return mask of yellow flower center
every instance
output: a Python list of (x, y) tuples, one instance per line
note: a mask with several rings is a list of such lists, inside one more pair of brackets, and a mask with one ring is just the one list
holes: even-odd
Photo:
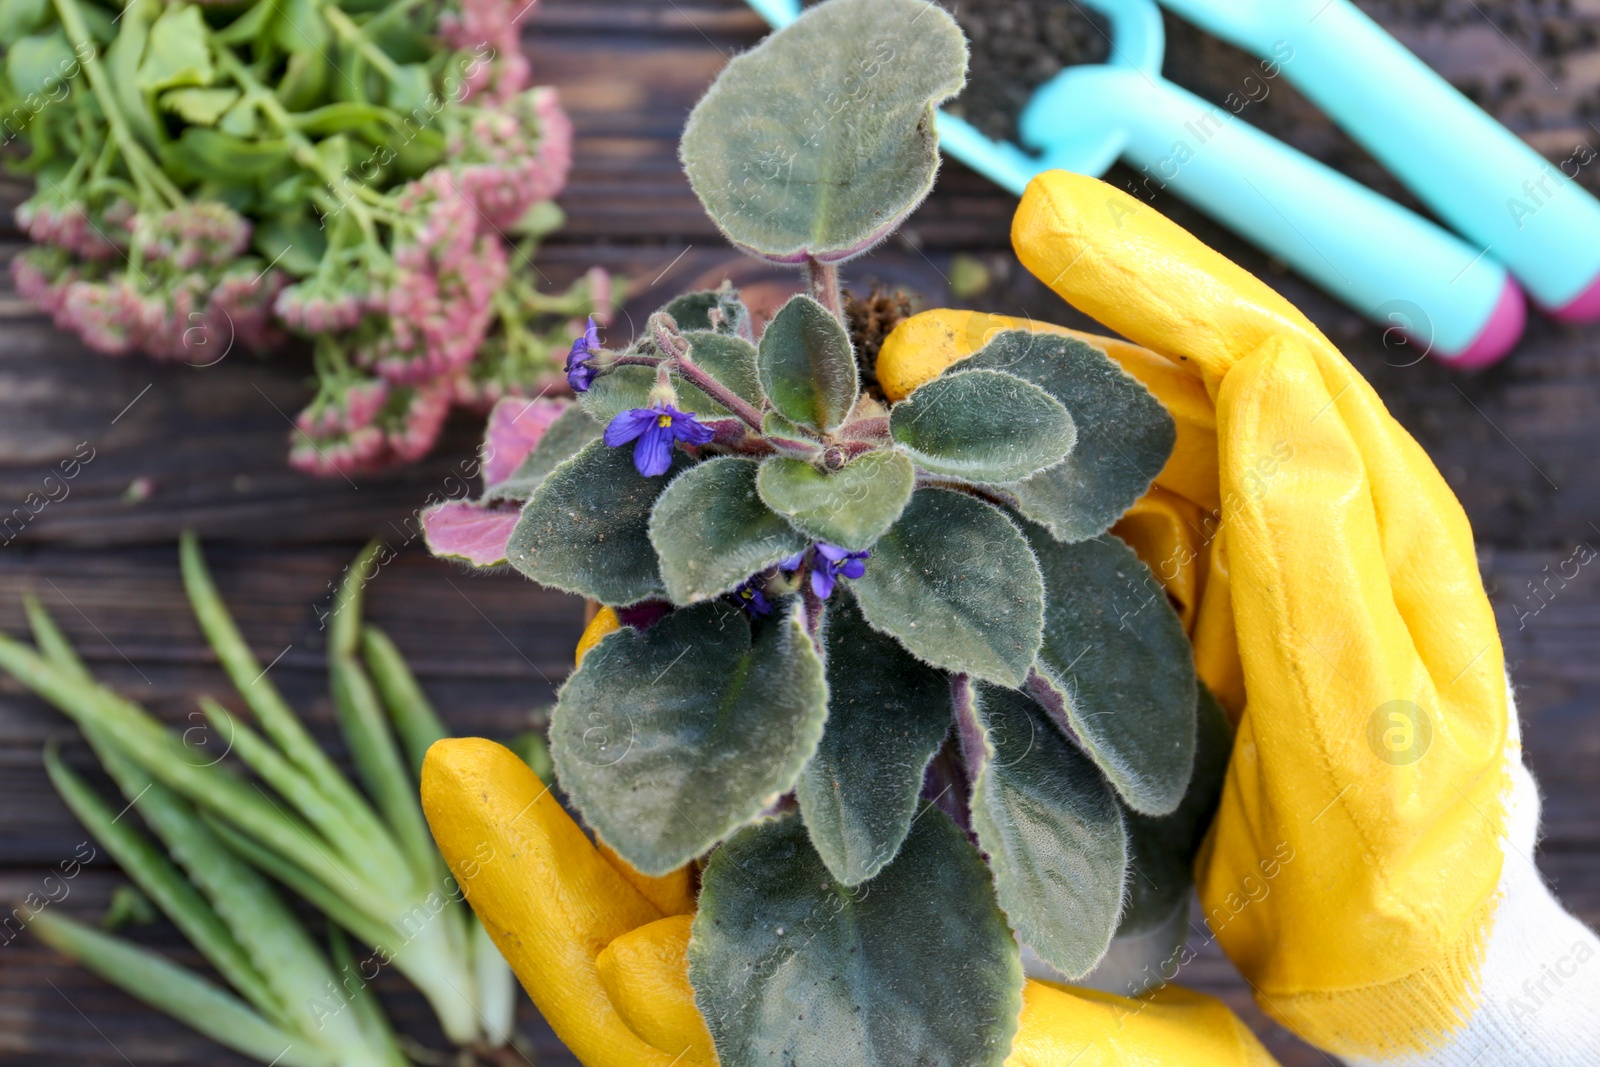
[(673, 421), (671, 416), (667, 414), (663, 414), (658, 417), (658, 427), (665, 428), (670, 427)]

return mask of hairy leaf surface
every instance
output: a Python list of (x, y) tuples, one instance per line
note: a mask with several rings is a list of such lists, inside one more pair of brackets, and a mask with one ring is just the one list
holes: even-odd
[(828, 719), (820, 746), (801, 776), (796, 793), (810, 839), (836, 880), (854, 886), (874, 876), (899, 851), (915, 814), (925, 768), (949, 731), (949, 685), (947, 676), (910, 656), (895, 640), (870, 629), (849, 597), (840, 597), (826, 609), (824, 636), (829, 700)]
[(972, 783), (971, 821), (994, 875), (999, 902), (1019, 937), (1034, 948), (1045, 961), (1072, 979), (1087, 974), (1106, 952), (1118, 924), (1127, 862), (1127, 840), (1116, 798), (1093, 764), (1051, 725), (1039, 707), (1021, 693), (981, 684), (958, 705), (962, 741)]
[(901, 514), (912, 495), (915, 473), (911, 460), (893, 451), (876, 451), (863, 454), (836, 471), (827, 471), (801, 460), (776, 456), (763, 461), (757, 485), (764, 503), (810, 537), (856, 551), (869, 549)]
[(1020, 480), (1061, 462), (1072, 449), (1076, 436), (1075, 423), (1065, 407), (1042, 389), (1011, 374), (987, 370), (972, 370), (938, 377), (915, 390), (891, 410), (890, 433), (920, 467), (931, 472), (983, 483), (1002, 483)]
[(1196, 680), (1191, 649), (1181, 623), (1154, 575), (1125, 544), (1111, 535), (1074, 544), (1056, 543), (1039, 527), (1027, 529), (1049, 592), (1038, 672), (1029, 688), (1067, 733), (1077, 737), (1131, 808), (1154, 816), (1171, 812), (1182, 797), (1190, 777), (1195, 749)]
[(695, 465), (674, 480), (658, 500), (649, 523), (650, 539), (656, 550), (668, 596), (678, 605), (690, 604), (726, 593), (752, 575), (807, 547), (808, 539), (763, 504), (756, 489), (759, 462), (725, 455)]
[(870, 882), (853, 889), (834, 880), (812, 847), (798, 818), (789, 816), (743, 830), (714, 854), (706, 868), (688, 955), (690, 979), (723, 1067), (839, 1067), (999, 1067), (1009, 1051), (1021, 1006), (1022, 974), (1017, 947), (997, 907), (987, 869), (965, 836), (941, 811), (927, 810), (918, 817), (899, 855)]
[(561, 784), (590, 826), (635, 868), (647, 874), (662, 875), (697, 857), (790, 789), (819, 741), (828, 709), (823, 664), (804, 629), (796, 599), (753, 628), (741, 611), (713, 603), (673, 611), (643, 633), (626, 626), (602, 639), (561, 691), (550, 733), (552, 754)]
[(526, 502), (552, 471), (601, 435), (603, 427), (580, 408), (573, 405), (554, 418), (532, 450), (506, 479), (488, 488), (483, 499), (487, 503), (505, 501)]
[(1045, 586), (1026, 540), (1008, 518), (993, 506), (962, 493), (936, 489), (917, 490), (898, 521), (874, 546), (863, 577), (849, 584), (871, 626), (896, 638), (910, 653), (935, 666), (1007, 685), (1020, 685), (1026, 677), (1041, 643)]
[(522, 573), (543, 585), (591, 598), (612, 606), (628, 605), (666, 591), (647, 530), (651, 511), (670, 479), (690, 465), (688, 458), (676, 449), (668, 474), (652, 478), (642, 477), (634, 467), (631, 447), (609, 448), (596, 439), (550, 473), (525, 506), (507, 546), (507, 560)]
[(817, 300), (802, 294), (793, 297), (778, 311), (761, 336), (756, 364), (761, 388), (777, 412), (794, 423), (819, 431), (831, 431), (844, 422), (859, 396), (859, 376), (850, 340), (844, 326)]

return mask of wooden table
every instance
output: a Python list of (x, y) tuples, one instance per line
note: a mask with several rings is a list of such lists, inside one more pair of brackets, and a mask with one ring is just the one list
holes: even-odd
[[(65, 456), (92, 454), (61, 499), (14, 526), (0, 556), (0, 628), (24, 631), (18, 593), (30, 588), (48, 604), (102, 677), (175, 723), (187, 719), (198, 693), (229, 691), (183, 604), (174, 541), (185, 526), (201, 532), (220, 585), (271, 675), (333, 745), (317, 611), (343, 564), (373, 535), (402, 550), (371, 586), (368, 614), (394, 635), (457, 732), (505, 737), (528, 723), (566, 672), (582, 609), (576, 600), (540, 591), (514, 574), (478, 576), (427, 557), (410, 520), (422, 502), (458, 496), (479, 428), (461, 417), (427, 463), (381, 476), (313, 481), (284, 466), (288, 419), (307, 399), (307, 363), (292, 355), (264, 361), (236, 353), (207, 369), (99, 357), (54, 329), (8, 288), (0, 300), (0, 514), (23, 503)], [(1529, 756), (1547, 797), (1539, 866), (1571, 908), (1600, 925), (1600, 793), (1593, 786), (1600, 739), (1600, 568), (1589, 566), (1536, 600), (1529, 585), (1559, 571), (1580, 543), (1600, 543), (1600, 466), (1594, 459), (1600, 396), (1600, 330), (1569, 328), (1536, 318), (1517, 357), (1481, 377), (1464, 378), (1383, 342), (1379, 332), (1176, 203), (1160, 205), (1278, 287), (1342, 345), (1443, 470), (1471, 515), (1519, 696)], [(634, 280), (631, 321), (698, 279), (759, 277), (723, 247), (676, 168), (674, 146), (687, 109), (730, 54), (758, 40), (762, 27), (736, 0), (545, 0), (530, 21), (526, 40), (540, 80), (559, 86), (578, 129), (577, 162), (563, 203), (571, 222), (536, 267), (554, 285), (597, 262)], [(147, 1065), (241, 1063), (20, 936), (0, 949), (0, 1066), (55, 1063)], [(845, 272), (857, 287), (874, 277), (913, 285), (942, 302), (953, 253), (975, 255), (997, 279), (975, 306), (1081, 324), (1080, 318), (1015, 266), (1006, 247), (1012, 198), (953, 163), (927, 206), (877, 255)], [(85, 836), (49, 788), (39, 758), (46, 738), (64, 738), (76, 763), (86, 759), (69, 723), (8, 681), (0, 682), (0, 899), (36, 893)], [(1514, 45), (1485, 24), (1415, 37), (1428, 59), (1461, 77), (1520, 71), (1538, 91), (1536, 143), (1556, 159), (1593, 134), (1579, 107), (1600, 79), (1599, 53), (1565, 65), (1562, 89), (1546, 92)], [(1332, 1062), (1264, 1019), (1225, 960), (1208, 948), (1181, 979), (1221, 995), (1255, 1025), (1286, 1065)], [(55, 908), (97, 917), (120, 876), (102, 862), (85, 869)], [(436, 1048), (443, 1044), (419, 998), (388, 978), (379, 987), (410, 1034)], [(1352, 151), (1283, 85), (1297, 138), (1317, 150)], [(522, 1015), (542, 1065), (573, 1064), (527, 1004)], [(134, 936), (194, 961), (169, 928), (157, 925)], [(3, 185), (4, 219), (27, 186)], [(124, 498), (135, 479), (150, 479), (147, 498)], [(8, 258), (20, 245), (9, 223), (1, 236)]]

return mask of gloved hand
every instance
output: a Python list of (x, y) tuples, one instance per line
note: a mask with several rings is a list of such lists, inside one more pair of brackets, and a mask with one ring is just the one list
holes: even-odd
[[(1037, 178), (1022, 201), (1012, 238), (1022, 261), (1072, 303), (1162, 355), (1119, 342), (1098, 341), (1160, 396), (1179, 423), (1176, 451), (1151, 493), (1119, 526), (1179, 602), (1203, 678), (1242, 719), (1221, 810), (1199, 868), (1206, 918), (1269, 1012), (1311, 1041), (1360, 1063), (1587, 1063), (1600, 1038), (1595, 938), (1549, 897), (1530, 862), (1538, 799), (1520, 761), (1493, 620), (1478, 579), (1467, 521), (1432, 465), (1327, 341), (1277, 295), (1139, 202), (1097, 181), (1057, 172)], [(686, 980), (688, 877), (650, 881), (594, 849), (515, 757), (482, 741), (438, 744), (424, 766), (424, 803), (440, 846), (477, 911), (558, 1034), (590, 1065), (715, 1062)], [(1272, 1061), (1222, 1005), (1171, 986), (1137, 1002), (1030, 981), (1012, 1064), (1023, 1067), (1063, 1064), (1258, 1064)], [(903, 323), (886, 343), (877, 370), (886, 391), (900, 396), (981, 345), (989, 330), (1025, 324), (956, 312), (932, 312)]]
[[(422, 799), (435, 839), (472, 907), (552, 1028), (587, 1067), (709, 1067), (717, 1062), (709, 1033), (693, 1001), (686, 959), (693, 902), (688, 868), (662, 878), (643, 877), (607, 848), (592, 845), (525, 763), (507, 749), (479, 738), (438, 741), (429, 751), (422, 771)], [(1141, 1001), (1029, 980), (1009, 1067), (1273, 1067), (1275, 1062), (1221, 1002), (1171, 985)], [(603, 611), (585, 634), (584, 650), (617, 624), (614, 614)]]
[[(1522, 757), (1495, 621), (1480, 581), (1467, 518), (1431, 462), (1330, 342), (1276, 293), (1140, 202), (1094, 179), (1054, 171), (1029, 185), (1012, 227), (1020, 261), (1074, 306), (1165, 358), (1123, 343), (1105, 347), (1168, 405), (1178, 424), (1177, 450), (1151, 493), (1119, 526), (1180, 604), (1202, 677), (1240, 720), (1223, 800), (1196, 872), (1206, 920), (1266, 1011), (1307, 1040), (1354, 1063), (1594, 1065), (1600, 1057), (1600, 941), (1551, 897), (1532, 862), (1540, 800)], [(900, 396), (982, 344), (988, 332), (1030, 324), (941, 310), (907, 320), (887, 340), (876, 370), (890, 397)]]

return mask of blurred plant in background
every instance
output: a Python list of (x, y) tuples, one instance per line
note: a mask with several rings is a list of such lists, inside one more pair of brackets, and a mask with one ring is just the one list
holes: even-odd
[(605, 321), (611, 312), (611, 279), (597, 267), (561, 294), (541, 294), (524, 274), (540, 241), (564, 221), (552, 200), (564, 185), (571, 161), (572, 128), (552, 89), (530, 87), (531, 71), (519, 49), (518, 21), (534, 5), (517, 0), (257, 0), (253, 3), (67, 0), (8, 0), (0, 5), (0, 42), (6, 50), (0, 119), (8, 137), (23, 136), (37, 191), (17, 209), (17, 223), (36, 244), (12, 262), (18, 290), (102, 353), (135, 352), (209, 367), (237, 346), (266, 351), (293, 335), (310, 341), (318, 391), (296, 421), (290, 463), (317, 474), (363, 471), (418, 459), (431, 448), (453, 404), (486, 410), (498, 398), (562, 387), (566, 339), (589, 314)]

